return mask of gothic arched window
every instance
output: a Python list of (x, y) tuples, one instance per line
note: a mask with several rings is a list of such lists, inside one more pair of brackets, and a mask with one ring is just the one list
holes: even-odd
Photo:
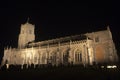
[(57, 57), (56, 53), (53, 53), (52, 58), (53, 63), (56, 63), (56, 55)]
[(75, 52), (75, 62), (82, 62), (82, 51), (78, 50)]
[(42, 63), (45, 64), (45, 61), (46, 57), (44, 53), (43, 52), (42, 59)]

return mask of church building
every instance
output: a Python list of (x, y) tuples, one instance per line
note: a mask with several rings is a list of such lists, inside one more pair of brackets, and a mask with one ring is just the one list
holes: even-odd
[(116, 50), (115, 45), (113, 41), (111, 32), (108, 26), (106, 30), (105, 30), (88, 33), (78, 35), (74, 35), (70, 36), (62, 37), (54, 39), (42, 41), (37, 42), (33, 42), (35, 41), (35, 36), (34, 32), (35, 28), (35, 25), (31, 24), (28, 22), (24, 23), (26, 24), (21, 24), (21, 28), (20, 33), (18, 39), (18, 48), (5, 48), (4, 51), (4, 55), (2, 60), (2, 64), (15, 65), (22, 65), (27, 64), (28, 66), (32, 64), (37, 65), (46, 65), (48, 64), (55, 65), (59, 66), (60, 64), (65, 65), (69, 64), (74, 65), (93, 65), (93, 63), (99, 64), (106, 63), (113, 63), (118, 61), (117, 51)]

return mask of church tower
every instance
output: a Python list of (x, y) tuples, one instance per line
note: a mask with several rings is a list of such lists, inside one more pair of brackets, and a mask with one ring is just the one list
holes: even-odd
[(25, 24), (21, 24), (21, 28), (18, 41), (18, 48), (24, 48), (28, 42), (34, 41), (35, 40), (34, 27), (36, 27), (28, 22), (29, 20), (29, 18)]

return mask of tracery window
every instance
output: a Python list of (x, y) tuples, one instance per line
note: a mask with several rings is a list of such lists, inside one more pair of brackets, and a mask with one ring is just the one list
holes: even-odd
[(75, 52), (75, 62), (82, 62), (82, 51), (78, 50)]

